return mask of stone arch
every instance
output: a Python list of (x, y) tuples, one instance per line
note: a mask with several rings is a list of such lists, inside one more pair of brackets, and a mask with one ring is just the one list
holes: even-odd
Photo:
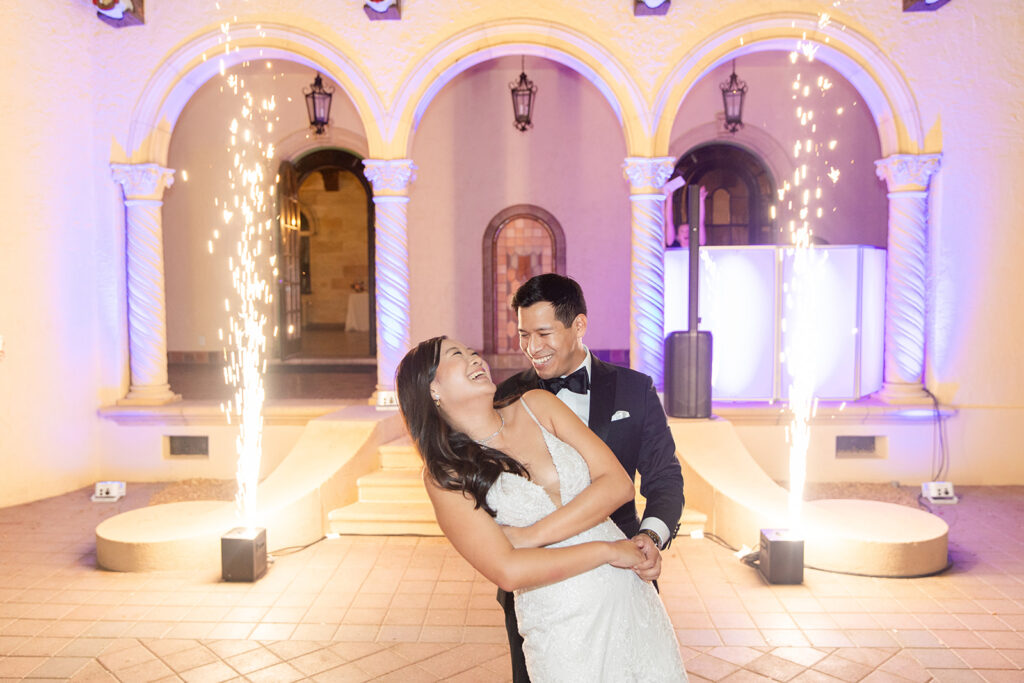
[(392, 156), (410, 156), (415, 129), (432, 100), (445, 85), (462, 72), (478, 64), (498, 57), (523, 55), (544, 58), (562, 64), (582, 75), (603, 94), (622, 126), (627, 150), (631, 153), (645, 153), (649, 146), (651, 120), (649, 107), (629, 73), (607, 49), (585, 36), (564, 26), (548, 23), (515, 22), (506, 24), (480, 26), (454, 36), (437, 46), (418, 63), (398, 93), (393, 106), (393, 117), (383, 135), (391, 142)]
[(340, 48), (304, 30), (277, 24), (238, 24), (231, 29), (231, 44), (236, 48), (224, 55), (223, 34), (219, 29), (209, 31), (186, 42), (161, 63), (144, 87), (133, 112), (125, 149), (127, 157), (134, 162), (166, 165), (169, 146), (174, 127), (183, 108), (201, 86), (220, 71), (221, 61), (227, 67), (254, 59), (283, 59), (303, 64), (326, 74), (340, 85), (355, 107), (363, 126), (368, 151), (370, 156), (384, 147), (377, 122), (385, 119), (384, 108), (367, 78)]
[(667, 149), (675, 115), (688, 92), (705, 74), (726, 61), (742, 55), (771, 50), (790, 51), (796, 47), (796, 41), (805, 38), (817, 47), (816, 58), (836, 70), (860, 93), (870, 110), (877, 127), (883, 157), (899, 153), (918, 153), (923, 149), (924, 133), (916, 103), (908, 85), (893, 62), (868, 38), (849, 28), (841, 29), (835, 25), (819, 26), (817, 14), (777, 14), (736, 23), (717, 32), (690, 51), (667, 76), (655, 100), (653, 114), (658, 123), (654, 138), (654, 149), (663, 155)]

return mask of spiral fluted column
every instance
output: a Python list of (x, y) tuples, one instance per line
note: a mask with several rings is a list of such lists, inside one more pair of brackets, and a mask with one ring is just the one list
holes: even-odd
[(631, 221), (630, 333), (630, 363), (631, 367), (652, 377), (656, 387), (660, 390), (663, 385), (664, 363), (664, 197), (662, 187), (674, 171), (675, 157), (646, 158), (642, 157), (628, 157), (623, 165), (624, 173), (630, 183)]
[(878, 395), (882, 400), (893, 403), (918, 403), (931, 402), (924, 388), (928, 222), (928, 188), (930, 179), (940, 166), (940, 154), (922, 155), (894, 155), (875, 162), (877, 176), (887, 183), (889, 204), (885, 308), (883, 385)]
[(150, 164), (111, 164), (113, 179), (123, 187), (126, 222), (127, 287), (130, 383), (129, 393), (118, 403), (132, 405), (156, 405), (180, 400), (180, 396), (173, 393), (168, 383), (167, 362), (166, 308), (162, 235), (162, 197), (165, 189), (173, 184), (174, 170)]
[(397, 406), (394, 379), (398, 364), (410, 346), (410, 308), (407, 216), (408, 186), (415, 176), (415, 166), (411, 160), (376, 160), (368, 159), (363, 161), (366, 177), (373, 186), (375, 210), (375, 280), (377, 357), (378, 375), (375, 403), (379, 406)]

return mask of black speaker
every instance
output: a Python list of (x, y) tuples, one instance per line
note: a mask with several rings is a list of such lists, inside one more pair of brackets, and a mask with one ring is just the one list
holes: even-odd
[(709, 331), (687, 332), (676, 331), (669, 334), (665, 342), (665, 372), (664, 376), (665, 390), (665, 409), (669, 416), (687, 418), (710, 418), (712, 409), (711, 398), (712, 335)]
[(766, 581), (772, 584), (801, 584), (803, 577), (804, 551), (804, 542), (802, 538), (792, 538), (787, 530), (771, 529), (760, 529), (759, 569)]
[(267, 570), (266, 532), (264, 528), (237, 527), (221, 537), (222, 579), (226, 581), (253, 582), (260, 578)]

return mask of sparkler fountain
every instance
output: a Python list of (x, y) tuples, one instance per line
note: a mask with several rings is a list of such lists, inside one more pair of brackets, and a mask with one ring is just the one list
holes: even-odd
[[(262, 140), (261, 126), (269, 133), (273, 127), (270, 117), (276, 109), (273, 98), (257, 101), (238, 75), (226, 75), (227, 86), (242, 99), (240, 117), (231, 121), (229, 151), (233, 151), (233, 167), (228, 171), (231, 188), (237, 192), (229, 201), (223, 203), (223, 220), (238, 232), (235, 254), (227, 260), (237, 298), (233, 313), (231, 301), (225, 300), (225, 308), (229, 315), (229, 330), (225, 352), (225, 381), (235, 389), (233, 400), (222, 406), (230, 422), (237, 422), (239, 429), (236, 444), (238, 459), (236, 505), (244, 526), (254, 527), (260, 524), (257, 508), (257, 488), (262, 448), (264, 389), (264, 373), (266, 369), (266, 306), (272, 302), (272, 294), (264, 274), (269, 271), (276, 273), (273, 254), (264, 254), (264, 246), (271, 239), (273, 222), (268, 214), (267, 198), (274, 195), (273, 185), (266, 187), (267, 167), (274, 155), (273, 145)], [(208, 245), (212, 254), (214, 244), (212, 239)], [(214, 239), (220, 238), (220, 231), (215, 231)]]

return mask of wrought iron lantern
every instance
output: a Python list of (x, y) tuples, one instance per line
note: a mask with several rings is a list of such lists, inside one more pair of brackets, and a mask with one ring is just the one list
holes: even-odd
[(533, 82), (528, 79), (525, 73), (525, 59), (523, 56), (522, 71), (517, 82), (510, 83), (511, 94), (515, 118), (514, 123), (515, 128), (523, 132), (532, 127), (532, 113), (537, 87)]
[(730, 133), (734, 133), (743, 126), (742, 113), (745, 96), (748, 88), (745, 82), (739, 80), (735, 72), (735, 60), (733, 60), (732, 73), (728, 82), (722, 83), (720, 86), (722, 93), (725, 116), (725, 127)]
[(333, 89), (327, 90), (323, 87), (322, 76), (318, 73), (308, 92), (304, 91), (310, 127), (315, 127), (316, 134), (323, 134), (326, 127), (329, 123), (329, 119)]

